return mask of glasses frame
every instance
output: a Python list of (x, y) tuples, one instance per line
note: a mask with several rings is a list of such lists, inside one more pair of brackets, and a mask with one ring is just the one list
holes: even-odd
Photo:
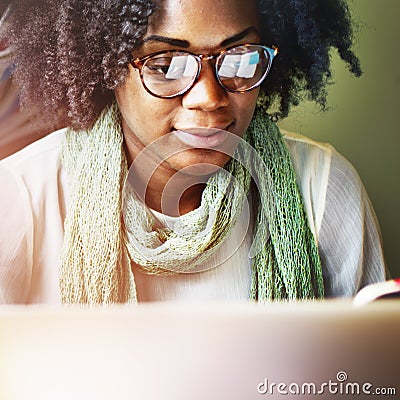
[[(139, 70), (141, 81), (143, 86), (147, 92), (155, 97), (166, 99), (173, 98), (181, 96), (193, 88), (200, 75), (202, 67), (202, 60), (216, 60), (214, 67), (214, 75), (218, 83), (225, 91), (235, 93), (243, 93), (254, 89), (260, 86), (268, 74), (271, 68), (273, 60), (279, 52), (279, 48), (275, 46), (269, 47), (259, 44), (246, 43), (241, 45), (233, 45), (215, 54), (196, 54), (180, 49), (165, 50), (152, 53), (143, 57), (133, 59), (131, 62), (132, 67)], [(197, 63), (198, 67), (197, 73), (190, 83), (186, 88), (175, 94), (171, 95), (158, 95), (152, 92), (145, 84), (143, 76), (143, 68), (147, 60), (148, 60), (155, 56), (165, 53), (169, 53), (172, 52), (179, 52), (188, 54), (194, 57)], [(268, 56), (268, 65), (265, 72), (258, 82), (249, 88), (240, 90), (234, 90), (225, 87), (219, 77), (217, 69), (218, 59), (231, 50), (237, 47), (249, 47), (252, 46), (257, 46), (267, 52)]]

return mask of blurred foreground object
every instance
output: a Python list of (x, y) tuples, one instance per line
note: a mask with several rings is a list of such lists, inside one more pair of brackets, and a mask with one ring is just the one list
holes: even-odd
[(133, 307), (96, 308), (0, 307), (0, 398), (10, 400), (106, 400), (113, 399), (182, 400), (227, 399), (232, 400), (335, 399), (353, 398), (362, 399), (398, 399), (400, 388), (398, 369), (398, 357), (400, 353), (400, 310), (398, 301), (378, 302), (359, 308), (352, 307), (351, 302), (338, 301), (312, 303), (282, 304), (203, 304), (150, 304)]

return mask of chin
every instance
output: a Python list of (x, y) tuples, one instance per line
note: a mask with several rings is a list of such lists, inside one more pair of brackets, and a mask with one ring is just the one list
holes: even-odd
[(190, 149), (171, 157), (167, 161), (168, 165), (176, 171), (178, 171), (186, 175), (201, 176), (208, 176), (215, 173), (223, 167), (230, 160), (230, 156), (215, 150), (203, 149)]

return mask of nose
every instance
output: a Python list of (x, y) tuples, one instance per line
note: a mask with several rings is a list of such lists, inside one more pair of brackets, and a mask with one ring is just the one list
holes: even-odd
[(193, 87), (188, 92), (183, 95), (182, 102), (183, 107), (190, 109), (200, 109), (204, 111), (214, 111), (229, 104), (229, 99), (228, 94), (221, 86), (218, 82), (214, 74), (214, 69), (212, 63), (209, 61), (202, 61), (202, 68), (199, 76)]

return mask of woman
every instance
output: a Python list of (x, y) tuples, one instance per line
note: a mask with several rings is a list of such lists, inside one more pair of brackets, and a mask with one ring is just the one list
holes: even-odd
[(330, 147), (289, 133), (283, 138), (272, 119), (286, 116), (291, 105), (298, 104), (303, 94), (325, 107), (325, 87), (330, 77), (328, 49), (335, 46), (355, 76), (361, 75), (357, 59), (350, 50), (352, 34), (348, 9), (344, 1), (253, 1), (227, 0), (97, 1), (91, 2), (47, 0), (37, 4), (32, 0), (14, 8), (10, 31), (16, 59), (15, 77), (20, 83), (26, 100), (43, 103), (43, 112), (69, 128), (57, 132), (1, 162), (0, 290), (4, 302), (27, 303), (107, 303), (136, 301), (199, 299), (304, 299), (354, 295), (363, 285), (384, 279), (384, 264), (378, 224), (359, 178), (352, 167)]

